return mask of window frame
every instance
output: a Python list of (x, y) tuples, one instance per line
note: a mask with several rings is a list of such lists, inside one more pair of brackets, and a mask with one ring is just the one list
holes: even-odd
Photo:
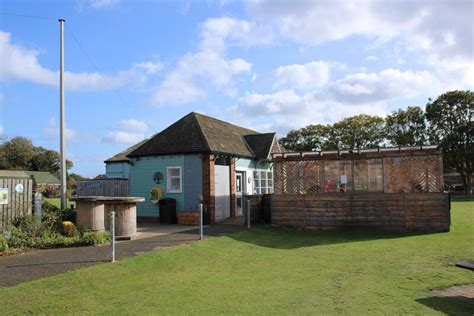
[[(182, 175), (182, 166), (168, 166), (167, 169), (167, 175), (166, 173), (167, 181), (167, 193), (182, 193), (183, 186)], [(179, 179), (179, 190), (172, 190), (171, 187), (171, 180), (173, 179)], [(178, 169), (179, 171), (179, 176), (171, 176), (171, 170), (173, 170), (174, 169)]]

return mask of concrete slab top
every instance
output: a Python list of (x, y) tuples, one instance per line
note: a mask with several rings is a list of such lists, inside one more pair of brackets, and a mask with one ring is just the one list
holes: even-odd
[(82, 201), (87, 202), (95, 202), (114, 203), (134, 203), (145, 202), (145, 198), (141, 197), (119, 197), (99, 196), (86, 196), (82, 197), (71, 197), (70, 200), (78, 202)]

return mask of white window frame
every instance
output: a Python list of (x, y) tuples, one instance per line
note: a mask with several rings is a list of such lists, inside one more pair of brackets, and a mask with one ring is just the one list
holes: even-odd
[[(168, 166), (167, 169), (167, 193), (182, 193), (182, 189), (183, 185), (182, 180), (182, 167), (180, 166)], [(178, 178), (180, 186), (179, 185), (179, 190), (171, 190), (171, 181), (172, 177), (174, 179)], [(170, 174), (171, 169), (179, 169), (179, 177), (177, 176), (171, 176), (171, 172)]]
[[(253, 189), (254, 194), (272, 194), (273, 192), (273, 171), (264, 170), (262, 169), (257, 169), (259, 170), (254, 170), (253, 177), (254, 175), (254, 191)], [(270, 180), (272, 184), (271, 186), (268, 184), (269, 179)], [(272, 175), (269, 177), (270, 173)], [(261, 184), (266, 184), (264, 185)]]

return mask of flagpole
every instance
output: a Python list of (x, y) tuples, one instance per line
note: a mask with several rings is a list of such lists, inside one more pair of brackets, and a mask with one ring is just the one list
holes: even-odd
[(65, 128), (65, 118), (64, 95), (64, 27), (65, 19), (59, 19), (60, 27), (60, 162), (61, 184), (60, 188), (61, 192), (61, 209), (64, 210), (67, 208), (67, 199), (66, 195), (67, 189), (66, 166), (66, 159)]

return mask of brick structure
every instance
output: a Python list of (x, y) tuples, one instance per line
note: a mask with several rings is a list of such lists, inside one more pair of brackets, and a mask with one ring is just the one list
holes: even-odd
[(178, 224), (183, 225), (199, 225), (199, 212), (197, 211), (187, 211), (183, 212), (178, 212), (177, 214)]
[(230, 215), (231, 217), (235, 217), (236, 200), (235, 185), (235, 158), (231, 158), (230, 161), (230, 167), (229, 165), (230, 171), (229, 173), (230, 177), (229, 181), (230, 185)]
[(204, 155), (202, 163), (202, 181), (203, 199), (204, 211), (209, 212), (210, 216), (210, 220), (211, 224), (215, 224), (215, 174), (214, 165), (215, 167), (214, 155)]

